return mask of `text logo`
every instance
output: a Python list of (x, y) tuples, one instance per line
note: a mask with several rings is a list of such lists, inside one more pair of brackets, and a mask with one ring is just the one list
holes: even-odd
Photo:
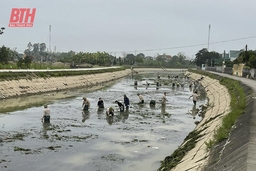
[(36, 8), (31, 9), (29, 8), (12, 8), (11, 14), (10, 18), (9, 27), (33, 27), (34, 20), (35, 18)]

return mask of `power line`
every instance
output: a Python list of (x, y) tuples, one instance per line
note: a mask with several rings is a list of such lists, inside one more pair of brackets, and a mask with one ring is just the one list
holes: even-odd
[[(211, 42), (199, 44), (190, 45), (178, 46), (171, 47), (167, 48), (149, 49), (140, 50), (136, 50), (137, 52), (140, 51), (150, 51), (165, 50), (176, 49), (185, 48), (194, 47), (207, 45), (212, 44), (216, 44), (230, 42), (242, 40), (254, 38), (256, 38), (256, 36), (249, 36), (251, 37), (246, 37), (233, 39), (220, 41), (215, 42)], [(131, 52), (134, 52), (134, 50), (128, 50), (126, 51), (118, 51), (113, 53)]]

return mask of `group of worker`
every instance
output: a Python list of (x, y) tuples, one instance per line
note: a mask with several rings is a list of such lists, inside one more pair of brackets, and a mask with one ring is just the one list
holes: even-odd
[[(129, 98), (125, 95), (124, 96), (124, 103), (122, 103), (116, 100), (115, 103), (118, 105), (120, 112), (123, 112), (126, 107), (126, 111), (127, 109), (128, 111), (130, 104)], [(85, 97), (83, 98), (83, 102), (82, 106), (84, 111), (87, 111), (89, 109), (90, 105), (90, 104), (89, 100)], [(114, 116), (114, 108), (112, 107), (110, 107), (106, 109), (106, 115), (109, 116)], [(97, 105), (99, 109), (103, 109), (105, 108), (104, 103), (102, 99), (103, 98), (99, 98)]]
[[(198, 88), (199, 81), (202, 80), (203, 78), (203, 77), (198, 80), (197, 80), (193, 82), (191, 81), (189, 85), (189, 87), (190, 89), (193, 85), (195, 88), (192, 95), (188, 98), (190, 99), (192, 96), (194, 105), (195, 107), (198, 99), (198, 98), (200, 95), (197, 90)], [(124, 112), (125, 109), (128, 110), (130, 105), (130, 102), (128, 97), (124, 94), (124, 103), (122, 103), (116, 100), (115, 103), (118, 105), (120, 112)], [(44, 114), (41, 120), (45, 123), (50, 123), (50, 111), (47, 105), (45, 105), (44, 108)], [(83, 101), (82, 106), (83, 110), (86, 111), (89, 109), (90, 105), (90, 104), (89, 100), (85, 97), (83, 97)], [(106, 109), (106, 115), (109, 116), (114, 116), (114, 108), (112, 107), (110, 107)], [(105, 108), (104, 103), (102, 98), (99, 98), (97, 105), (99, 109), (103, 109)], [(166, 97), (166, 92), (164, 92), (164, 93), (161, 100), (162, 107), (166, 105), (167, 98)], [(139, 93), (136, 95), (138, 96), (140, 101), (139, 102), (138, 104), (144, 104), (144, 100), (143, 96)], [(149, 106), (154, 106), (156, 102), (154, 101), (156, 100), (152, 99), (149, 104), (151, 105)], [(160, 75), (158, 75), (159, 80), (160, 79)], [(137, 84), (137, 80), (135, 83)]]
[[(128, 97), (124, 94), (124, 99), (122, 104), (121, 102), (116, 100), (115, 103), (118, 105), (120, 112), (124, 112), (125, 109), (128, 110), (130, 105), (130, 102)], [(89, 109), (90, 105), (90, 104), (89, 100), (85, 97), (84, 96), (82, 106), (84, 111), (87, 111)], [(114, 108), (112, 107), (110, 107), (106, 109), (106, 115), (109, 116), (114, 116)], [(102, 99), (103, 98), (99, 98), (97, 105), (99, 109), (101, 109), (105, 108), (104, 103)], [(144, 104), (144, 100), (143, 96), (139, 93), (137, 95), (139, 98), (139, 103), (137, 104)], [(166, 92), (164, 92), (164, 94), (162, 98), (162, 105), (165, 105), (167, 100), (166, 97)], [(155, 105), (155, 100), (151, 100), (150, 103), (150, 105)]]

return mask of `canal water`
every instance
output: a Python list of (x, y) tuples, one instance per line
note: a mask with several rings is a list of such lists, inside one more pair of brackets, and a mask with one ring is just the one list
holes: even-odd
[[(32, 170), (41, 171), (55, 171), (59, 170), (64, 171), (76, 170), (97, 171), (128, 171), (132, 170), (151, 171), (157, 170), (160, 166), (162, 160), (173, 152), (182, 143), (184, 139), (195, 127), (195, 121), (200, 121), (201, 117), (191, 115), (193, 107), (193, 103), (189, 96), (192, 95), (192, 90), (188, 87), (190, 80), (185, 78), (168, 79), (166, 75), (162, 75), (159, 81), (162, 86), (156, 87), (157, 73), (143, 75), (129, 76), (107, 87), (95, 91), (77, 90), (72, 91), (74, 95), (72, 97), (52, 100), (47, 102), (51, 113), (51, 123), (47, 125), (41, 124), (41, 118), (43, 114), (43, 106), (32, 105), (28, 108), (12, 112), (0, 113), (0, 170), (7, 171), (17, 170), (22, 171)], [(114, 102), (115, 100), (122, 101), (125, 93), (130, 100), (130, 109), (122, 113), (118, 111), (118, 107)], [(98, 110), (97, 106), (97, 102), (100, 97), (104, 100), (105, 108), (113, 106), (116, 114), (112, 117), (106, 117), (105, 110)], [(82, 98), (85, 96), (89, 99), (91, 106), (88, 112), (82, 112)], [(197, 106), (206, 103), (206, 96), (203, 88), (199, 88), (200, 96)], [(167, 92), (167, 102), (165, 107), (162, 107), (161, 100), (164, 92)], [(139, 99), (136, 93), (140, 93), (144, 98), (146, 104), (138, 105)], [(152, 99), (156, 100), (156, 105), (153, 107), (148, 104)], [(172, 87), (173, 81), (181, 83), (179, 87)], [(148, 88), (144, 84), (146, 79), (151, 83)], [(134, 88), (134, 81), (138, 81), (138, 86)]]

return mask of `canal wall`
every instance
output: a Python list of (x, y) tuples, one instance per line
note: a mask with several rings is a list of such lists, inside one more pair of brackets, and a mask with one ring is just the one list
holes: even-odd
[(108, 72), (95, 74), (81, 75), (76, 76), (54, 77), (43, 78), (23, 79), (5, 81), (1, 81), (0, 84), (0, 99), (4, 99), (9, 98), (22, 96), (49, 92), (66, 90), (71, 89), (95, 86), (101, 84), (121, 78), (131, 73), (131, 69), (127, 69), (125, 70), (113, 72)]
[[(208, 107), (204, 117), (196, 127), (194, 130), (201, 131), (200, 135), (201, 135), (193, 149), (187, 153), (176, 167), (171, 170), (176, 171), (185, 171), (183, 170), (192, 171), (200, 171), (204, 169), (207, 165), (209, 160), (210, 153), (206, 146), (205, 142), (209, 142), (213, 139), (215, 131), (220, 127), (222, 122), (222, 118), (230, 112), (230, 102), (231, 98), (226, 87), (220, 84), (218, 80), (212, 79), (206, 76), (200, 82), (205, 88), (207, 94), (208, 100)], [(188, 73), (191, 78), (196, 80), (201, 78), (201, 75), (193, 73)], [(185, 141), (181, 146), (185, 144)]]

